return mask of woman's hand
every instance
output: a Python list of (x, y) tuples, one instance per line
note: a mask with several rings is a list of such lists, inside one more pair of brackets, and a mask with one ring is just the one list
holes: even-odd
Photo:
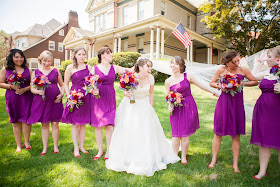
[(276, 91), (280, 93), (280, 83), (276, 83), (275, 85), (274, 83), (274, 91)]
[(55, 98), (57, 99), (53, 102), (56, 103), (60, 103), (63, 97), (63, 96), (64, 95), (60, 94)]
[(91, 92), (92, 95), (98, 95), (99, 93), (99, 89), (92, 89)]
[(16, 94), (21, 95), (27, 91), (26, 88), (19, 88), (16, 90)]
[(38, 90), (37, 89), (36, 94), (41, 95), (45, 95), (45, 91), (43, 90)]
[(21, 87), (18, 85), (10, 85), (10, 88), (14, 90), (17, 90)]
[(125, 96), (129, 98), (131, 98), (132, 94), (131, 90), (125, 90), (124, 93)]
[(170, 103), (168, 106), (168, 110), (170, 113), (174, 111), (174, 107), (171, 107)]

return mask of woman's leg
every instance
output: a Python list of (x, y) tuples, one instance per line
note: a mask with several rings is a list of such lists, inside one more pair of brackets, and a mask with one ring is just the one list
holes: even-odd
[(219, 136), (215, 134), (214, 137), (212, 144), (212, 160), (210, 164), (208, 166), (212, 168), (214, 168), (215, 163), (216, 165), (217, 160), (217, 156), (219, 151), (222, 138), (222, 136)]
[(27, 125), (29, 124), (22, 123), (22, 129), (24, 137), (24, 143), (26, 148), (30, 148), (31, 147), (30, 142), (30, 137), (32, 125)]
[(74, 156), (80, 156), (79, 151), (79, 147), (78, 143), (80, 130), (80, 125), (72, 125), (72, 138), (74, 146)]
[(239, 173), (240, 171), (238, 167), (238, 162), (240, 151), (240, 135), (236, 135), (236, 137), (232, 137), (232, 146), (233, 158), (233, 162), (232, 166), (234, 170), (235, 173)]
[(102, 127), (95, 127), (95, 133), (96, 141), (98, 148), (98, 155), (97, 153), (96, 157), (100, 157), (103, 153), (103, 147), (102, 149), (103, 139), (103, 131)]
[(189, 136), (185, 137), (182, 137), (181, 140), (181, 151), (182, 149), (181, 154), (181, 163), (187, 163), (187, 159), (186, 157), (190, 142), (189, 140)]
[(42, 131), (41, 129), (42, 134), (43, 150), (41, 154), (44, 153), (48, 152), (47, 151), (47, 148), (49, 136), (49, 123), (42, 123)]
[(260, 179), (265, 176), (266, 172), (266, 171), (268, 164), (271, 154), (271, 150), (270, 148), (260, 147), (259, 150), (259, 155), (260, 169), (258, 174), (254, 176), (259, 179)]
[(107, 149), (106, 153), (104, 157), (104, 158), (108, 158), (109, 152), (109, 148), (111, 140), (111, 139), (113, 132), (113, 126), (111, 125), (107, 125), (109, 126), (105, 126), (106, 139)]
[(12, 123), (14, 135), (17, 147), (16, 150), (16, 152), (20, 152), (22, 147), (21, 145), (22, 133), (22, 123), (20, 122), (14, 122), (16, 123)]
[(53, 122), (51, 123), (52, 129), (52, 134), (54, 146), (54, 151), (55, 153), (59, 152), (58, 144), (59, 136), (59, 122)]
[(178, 155), (180, 144), (180, 142), (181, 138), (179, 137), (172, 137), (172, 147), (175, 154)]
[(85, 150), (84, 146), (84, 142), (86, 133), (86, 125), (80, 125), (79, 141), (80, 146), (80, 150), (84, 153), (89, 153)]

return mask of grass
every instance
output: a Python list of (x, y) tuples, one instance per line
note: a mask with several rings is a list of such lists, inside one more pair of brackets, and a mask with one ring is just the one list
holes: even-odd
[[(0, 88), (0, 140), (1, 144), (0, 153), (0, 186), (153, 186), (157, 185), (164, 186), (280, 186), (280, 169), (277, 157), (277, 152), (274, 150), (271, 157), (267, 172), (268, 176), (259, 181), (254, 180), (252, 176), (257, 173), (259, 168), (258, 153), (258, 147), (250, 144), (251, 123), (247, 121), (246, 135), (241, 136), (241, 149), (239, 165), (241, 173), (236, 175), (231, 167), (232, 162), (231, 137), (224, 137), (222, 141), (221, 148), (218, 157), (218, 163), (214, 170), (208, 169), (207, 166), (211, 159), (211, 153), (213, 133), (213, 120), (214, 110), (217, 99), (209, 93), (203, 91), (192, 85), (192, 92), (197, 104), (200, 118), (200, 129), (193, 135), (190, 138), (191, 143), (188, 154), (188, 162), (187, 167), (178, 163), (168, 165), (168, 169), (157, 172), (151, 177), (137, 176), (123, 172), (116, 172), (106, 169), (104, 160), (93, 161), (93, 157), (97, 152), (97, 146), (95, 141), (94, 130), (91, 126), (87, 126), (87, 132), (85, 142), (85, 147), (91, 154), (81, 154), (80, 158), (73, 158), (73, 147), (71, 135), (71, 125), (64, 124), (60, 124), (60, 134), (59, 147), (61, 152), (58, 154), (53, 154), (53, 143), (50, 131), (48, 151), (45, 156), (39, 156), (42, 150), (41, 133), (41, 124), (32, 125), (31, 144), (33, 148), (29, 151), (23, 150), (19, 153), (15, 153), (16, 146), (11, 125), (8, 120), (8, 115), (5, 109), (5, 91)], [(155, 87), (155, 102), (154, 107), (158, 115), (167, 138), (171, 139), (171, 131), (168, 111), (164, 100), (165, 96), (165, 91), (163, 83), (158, 83)], [(245, 93), (249, 93), (250, 102), (252, 106), (260, 93), (258, 88), (246, 88)], [(116, 82), (117, 105), (119, 104), (123, 96)], [(214, 173), (219, 175), (216, 180), (210, 180), (209, 175)], [(251, 97), (255, 94), (255, 98)]]

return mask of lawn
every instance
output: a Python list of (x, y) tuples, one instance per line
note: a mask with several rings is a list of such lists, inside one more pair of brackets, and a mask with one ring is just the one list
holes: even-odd
[[(190, 137), (191, 144), (188, 153), (188, 163), (186, 166), (179, 163), (168, 165), (167, 169), (156, 172), (153, 177), (137, 176), (123, 172), (116, 172), (106, 169), (103, 158), (97, 161), (92, 160), (97, 151), (97, 146), (95, 141), (94, 130), (91, 126), (87, 126), (85, 145), (90, 154), (81, 154), (80, 158), (73, 157), (73, 147), (71, 135), (71, 125), (64, 124), (60, 124), (60, 134), (59, 147), (61, 152), (58, 154), (53, 154), (53, 143), (50, 131), (48, 151), (45, 156), (39, 156), (42, 150), (41, 133), (41, 124), (34, 124), (32, 128), (31, 141), (32, 149), (28, 151), (24, 149), (19, 153), (15, 153), (16, 146), (11, 125), (8, 120), (8, 115), (5, 109), (5, 91), (0, 88), (0, 140), (1, 144), (0, 153), (0, 186), (157, 186), (266, 186), (280, 186), (280, 168), (277, 157), (277, 152), (274, 150), (267, 170), (268, 176), (259, 181), (254, 180), (252, 176), (257, 173), (259, 168), (258, 153), (258, 147), (250, 144), (251, 122), (247, 121), (246, 135), (241, 136), (241, 149), (239, 165), (241, 173), (236, 175), (231, 167), (232, 162), (231, 137), (224, 137), (222, 141), (221, 148), (218, 157), (218, 162), (214, 170), (208, 169), (207, 166), (211, 159), (211, 152), (213, 133), (213, 118), (214, 110), (217, 99), (210, 94), (197, 88), (196, 86), (192, 85), (192, 92), (198, 107), (200, 122), (200, 128), (195, 134)], [(165, 101), (165, 91), (163, 83), (159, 83), (155, 85), (155, 102), (154, 107), (158, 115), (167, 138), (171, 140), (171, 132), (168, 113)], [(260, 93), (257, 87), (255, 88), (246, 88), (248, 102), (253, 106), (257, 97)], [(117, 104), (119, 104), (123, 96), (116, 82), (115, 86), (117, 95)], [(212, 181), (209, 177), (212, 174), (218, 174), (217, 179)]]

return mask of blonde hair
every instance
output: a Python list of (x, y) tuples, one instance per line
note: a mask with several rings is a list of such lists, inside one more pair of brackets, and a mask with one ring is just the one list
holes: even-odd
[(78, 64), (77, 60), (75, 56), (78, 52), (78, 51), (83, 50), (85, 51), (86, 54), (86, 52), (85, 48), (81, 47), (76, 47), (74, 50), (73, 56), (72, 59), (72, 63), (74, 68), (78, 68)]
[(53, 56), (51, 52), (46, 50), (44, 51), (39, 55), (38, 60), (41, 65), (42, 60), (49, 58), (51, 58), (53, 61)]
[(275, 57), (280, 57), (280, 45), (277, 46), (271, 49), (269, 49), (270, 53), (271, 51)]

